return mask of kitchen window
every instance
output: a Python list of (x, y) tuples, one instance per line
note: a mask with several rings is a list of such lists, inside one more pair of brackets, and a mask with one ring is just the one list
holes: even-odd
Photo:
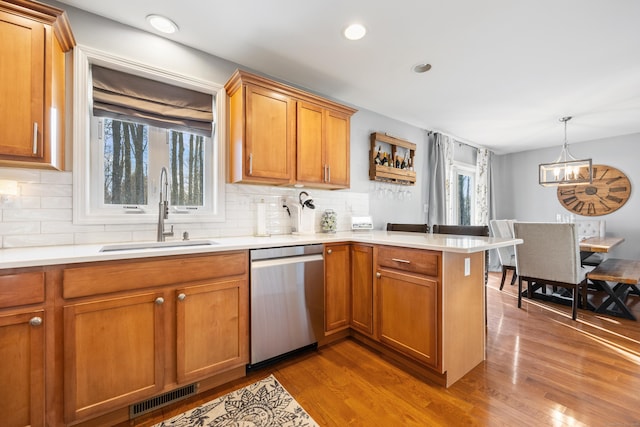
[(76, 53), (76, 91), (83, 93), (76, 95), (74, 141), (89, 141), (85, 144), (74, 144), (74, 223), (121, 224), (156, 223), (158, 212), (160, 171), (164, 166), (169, 172), (170, 222), (224, 222), (224, 174), (222, 162), (223, 156), (219, 123), (223, 113), (220, 106), (224, 104), (222, 87), (110, 57), (83, 48)]

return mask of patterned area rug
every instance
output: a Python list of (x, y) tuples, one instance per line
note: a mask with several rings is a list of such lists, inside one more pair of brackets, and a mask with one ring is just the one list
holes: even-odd
[(158, 424), (153, 427), (203, 427), (207, 426), (226, 427), (319, 427), (318, 425), (272, 375), (262, 380), (218, 398), (189, 411)]

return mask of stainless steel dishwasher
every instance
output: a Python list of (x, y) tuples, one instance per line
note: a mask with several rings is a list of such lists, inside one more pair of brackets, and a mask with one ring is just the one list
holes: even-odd
[(251, 355), (249, 369), (259, 367), (287, 356), (294, 352), (310, 347), (317, 346), (317, 337), (323, 333), (324, 289), (323, 291), (324, 270), (323, 245), (309, 245), (251, 250)]

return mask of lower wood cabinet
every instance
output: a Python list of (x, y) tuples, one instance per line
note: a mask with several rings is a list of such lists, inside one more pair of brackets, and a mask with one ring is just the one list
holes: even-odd
[(439, 324), (437, 314), (437, 281), (413, 275), (380, 269), (378, 279), (379, 337), (381, 342), (413, 358), (429, 365), (436, 366), (438, 362), (437, 340)]
[(44, 273), (38, 271), (25, 273), (0, 275), (0, 424), (4, 426), (45, 426), (45, 327), (49, 319), (44, 309), (45, 295)]
[(248, 352), (248, 303), (249, 299), (248, 288), (243, 280), (231, 280), (208, 283), (175, 290), (177, 302), (176, 311), (176, 341), (177, 379), (178, 383), (184, 383), (215, 374), (229, 368), (246, 364)]
[(165, 334), (164, 321), (168, 314), (165, 304), (165, 294), (161, 292), (144, 292), (116, 298), (102, 298), (97, 300), (64, 306), (64, 357), (65, 420), (70, 421), (100, 414), (159, 393), (164, 388)]
[(440, 365), (441, 304), (440, 299), (441, 273), (441, 254), (436, 252), (394, 247), (377, 246), (376, 281), (378, 330), (376, 335), (380, 342), (424, 364), (437, 369)]
[(0, 412), (3, 426), (44, 426), (44, 382), (45, 378), (44, 359), (45, 350), (44, 313), (42, 309), (32, 311), (0, 314), (0, 391)]
[[(215, 376), (246, 365), (249, 361), (248, 332), (248, 260), (247, 251), (206, 256), (162, 259), (154, 258), (136, 262), (116, 262), (93, 266), (89, 265), (65, 271), (62, 293), (74, 297), (66, 299), (63, 310), (64, 348), (64, 422), (69, 423), (91, 419), (178, 387)], [(105, 288), (119, 289), (130, 280), (150, 286), (154, 283), (165, 286), (102, 293)], [(85, 288), (78, 285), (80, 279), (85, 281)], [(111, 280), (118, 280), (118, 270), (121, 279), (114, 285)], [(198, 269), (187, 269), (198, 264)]]
[(356, 244), (352, 244), (350, 252), (351, 258), (351, 320), (350, 324), (353, 329), (370, 336), (374, 335), (374, 310), (373, 265), (373, 247), (368, 245)]
[(351, 298), (350, 292), (351, 288), (350, 244), (325, 245), (325, 311), (324, 315), (325, 319), (325, 333), (331, 333), (348, 328), (349, 326)]

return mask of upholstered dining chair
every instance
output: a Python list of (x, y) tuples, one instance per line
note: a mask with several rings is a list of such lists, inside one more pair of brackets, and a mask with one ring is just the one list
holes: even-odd
[[(512, 271), (512, 275), (510, 285), (513, 286), (517, 278), (515, 254), (515, 246), (508, 246), (506, 247), (497, 248), (498, 255), (502, 268), (502, 276), (499, 290), (502, 290), (505, 282), (506, 276), (508, 271)], [(494, 237), (507, 238), (514, 238), (513, 229), (513, 220), (490, 220), (490, 226), (491, 232)]]
[[(605, 220), (575, 220), (578, 242), (591, 237), (605, 237), (606, 233), (605, 228), (606, 228), (606, 224)], [(605, 258), (604, 254), (598, 253), (594, 253), (582, 261), (582, 266), (598, 266)]]
[(393, 223), (387, 223), (386, 228), (387, 231), (399, 231), (412, 232), (427, 233), (429, 232), (429, 228), (428, 224), (415, 224)]
[(578, 300), (582, 291), (583, 306), (586, 306), (586, 276), (581, 267), (579, 245), (575, 223), (552, 223), (514, 222), (514, 237), (524, 240), (522, 244), (516, 246), (516, 269), (518, 276), (518, 308), (521, 308), (522, 298), (522, 285), (523, 281), (527, 282), (527, 296), (532, 299), (534, 290), (532, 283), (544, 287), (548, 286), (568, 288), (572, 290), (572, 319), (576, 320), (577, 314)]

